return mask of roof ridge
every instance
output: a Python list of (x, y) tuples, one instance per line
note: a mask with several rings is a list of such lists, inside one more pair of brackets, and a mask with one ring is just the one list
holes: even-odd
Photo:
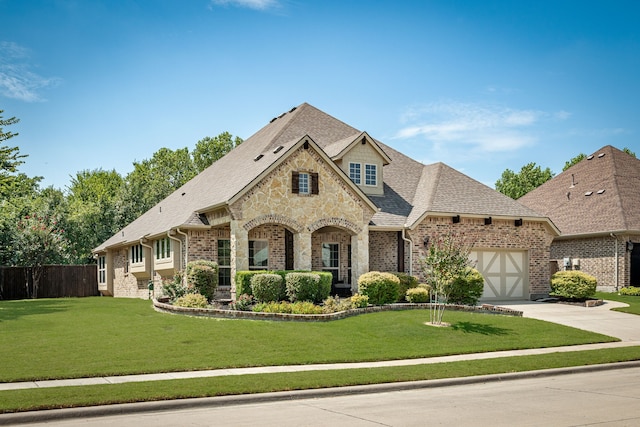
[(268, 125), (269, 125), (287, 116), (288, 120), (287, 123), (283, 124), (279, 131), (275, 134), (273, 138), (264, 147), (265, 151), (269, 150), (274, 142), (279, 140), (283, 133), (287, 130), (291, 123), (292, 118), (294, 114), (296, 115), (304, 108), (310, 104), (304, 102), (296, 107), (293, 107), (289, 110), (274, 118), (270, 121)]

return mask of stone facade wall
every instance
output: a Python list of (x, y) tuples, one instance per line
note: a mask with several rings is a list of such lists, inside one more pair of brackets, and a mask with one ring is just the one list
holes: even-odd
[(430, 243), (436, 241), (438, 237), (452, 233), (459, 236), (463, 241), (477, 249), (527, 250), (529, 263), (528, 267), (529, 287), (529, 293), (533, 295), (545, 295), (549, 293), (550, 271), (550, 246), (554, 235), (550, 228), (545, 223), (524, 221), (522, 226), (516, 227), (513, 220), (506, 220), (494, 219), (492, 225), (484, 225), (484, 218), (461, 218), (461, 222), (453, 225), (451, 217), (428, 217), (413, 230), (408, 233), (413, 243), (413, 273), (421, 279), (424, 279), (421, 269), (420, 261), (426, 254), (424, 243), (424, 238), (429, 236)]
[(148, 290), (148, 279), (137, 279), (132, 273), (128, 272), (129, 254), (129, 248), (125, 248), (113, 251), (112, 250), (113, 270), (113, 297), (138, 298), (147, 299), (149, 295)]
[[(556, 240), (551, 244), (551, 262), (557, 265), (558, 272), (564, 270), (564, 258), (571, 258), (571, 269), (579, 270), (595, 277), (598, 282), (598, 289), (605, 291), (615, 291), (616, 287), (630, 286), (630, 253), (626, 248), (626, 241), (640, 241), (640, 235), (618, 235), (617, 237), (605, 236), (578, 239)], [(617, 257), (618, 263), (616, 272), (616, 238), (617, 240)], [(579, 259), (579, 265), (573, 264)]]

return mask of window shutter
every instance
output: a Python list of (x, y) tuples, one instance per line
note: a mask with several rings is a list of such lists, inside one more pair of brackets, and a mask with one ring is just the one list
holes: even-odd
[(292, 191), (294, 194), (298, 194), (299, 192), (299, 172), (293, 171), (292, 176)]
[(315, 195), (319, 194), (319, 187), (318, 183), (319, 175), (318, 173), (310, 173), (311, 187), (311, 194)]

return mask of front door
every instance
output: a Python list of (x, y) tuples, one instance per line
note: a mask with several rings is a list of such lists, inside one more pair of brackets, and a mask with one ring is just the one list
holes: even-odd
[(633, 286), (640, 287), (640, 242), (635, 243), (631, 252), (630, 273), (630, 285)]

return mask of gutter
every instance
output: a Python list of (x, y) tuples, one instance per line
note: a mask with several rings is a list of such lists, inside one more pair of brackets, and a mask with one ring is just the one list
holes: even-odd
[(151, 259), (149, 262), (150, 266), (151, 281), (154, 281), (154, 253), (153, 247), (144, 243), (143, 244), (143, 240), (147, 240), (145, 236), (139, 239), (140, 246), (141, 245), (142, 246), (150, 249), (150, 253)]
[[(170, 234), (171, 232), (171, 230), (170, 230), (166, 232), (167, 237), (169, 237), (169, 239), (176, 241), (180, 244), (179, 249), (180, 247), (180, 252), (181, 254), (182, 246), (182, 241), (178, 238), (174, 237)], [(182, 268), (179, 269), (182, 270)], [(182, 265), (182, 262), (181, 263)], [(185, 273), (186, 275), (186, 272)]]
[(185, 236), (185, 257), (184, 262), (185, 270), (186, 272), (186, 267), (188, 263), (189, 256), (188, 251), (189, 253), (189, 239), (188, 234), (181, 231), (179, 227), (175, 229), (177, 233), (182, 235)]

